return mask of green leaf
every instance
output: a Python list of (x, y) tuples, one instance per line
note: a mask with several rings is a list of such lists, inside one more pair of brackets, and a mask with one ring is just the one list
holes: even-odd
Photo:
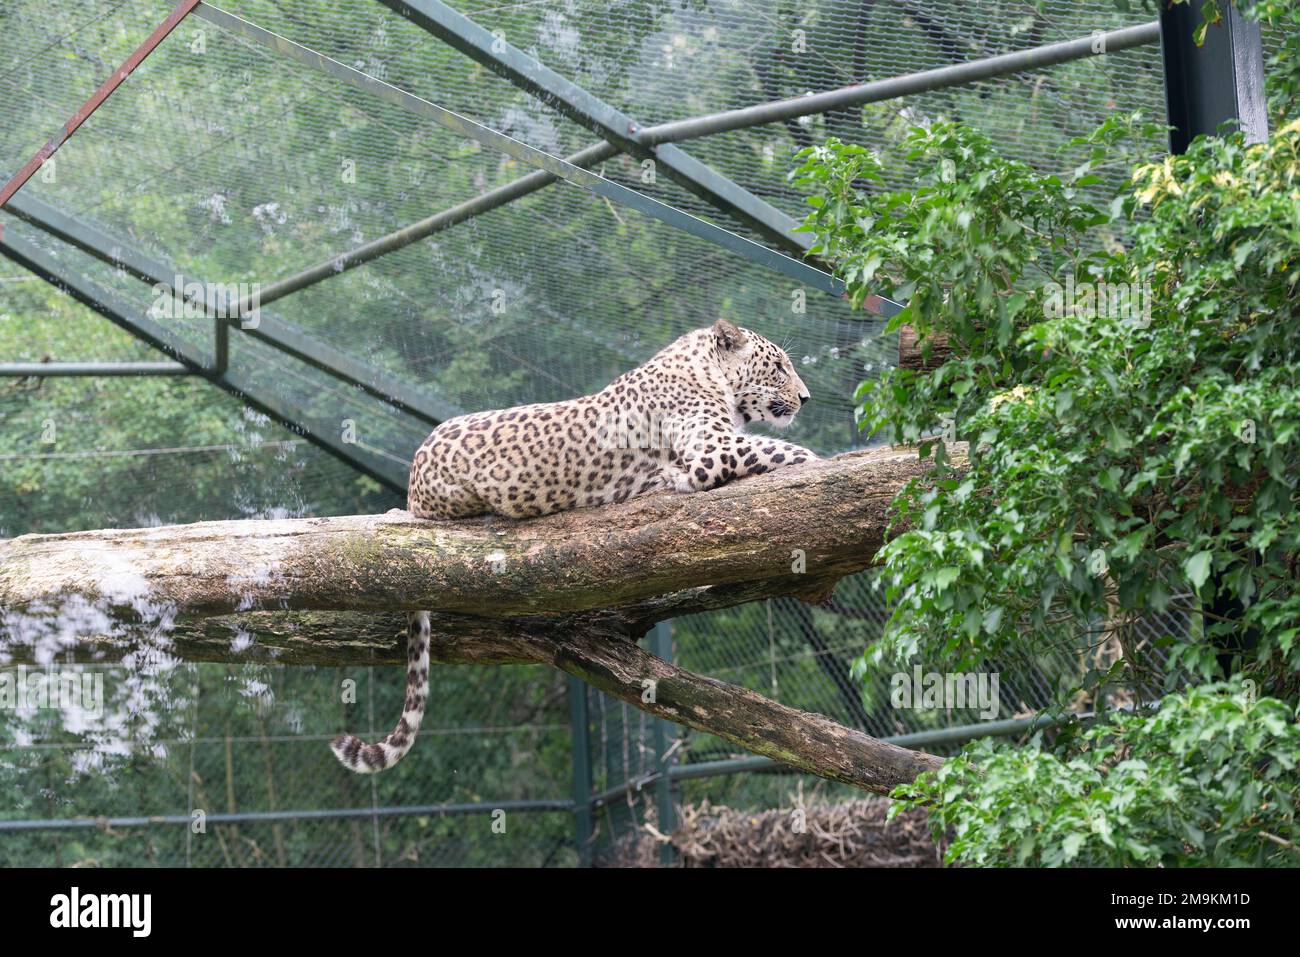
[(1195, 589), (1199, 591), (1209, 576), (1213, 557), (1213, 553), (1209, 551), (1200, 551), (1185, 561), (1183, 566), (1185, 574)]
[(1062, 843), (1063, 860), (1067, 863), (1074, 860), (1078, 855), (1079, 851), (1083, 845), (1085, 839), (1083, 834), (1077, 832), (1067, 835), (1064, 839)]

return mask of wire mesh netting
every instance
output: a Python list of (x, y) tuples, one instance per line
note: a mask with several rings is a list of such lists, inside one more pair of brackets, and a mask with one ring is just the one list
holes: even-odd
[[(562, 683), (532, 669), (450, 669), (440, 677), (418, 753), (384, 777), (367, 779), (344, 775), (326, 746), (343, 719), (343, 708), (321, 709), (322, 697), (336, 699), (341, 680), (356, 679), (364, 706), (360, 730), (386, 722), (401, 693), (383, 671), (190, 665), (156, 671), (112, 669), (102, 672), (110, 711), (118, 694), (128, 696), (136, 709), (130, 728), (91, 728), (70, 737), (55, 721), (25, 722), (3, 754), (7, 801), (0, 863), (195, 866), (447, 866), (568, 864), (573, 858), (568, 775), (552, 776), (566, 764), (569, 734)], [(54, 826), (78, 818), (85, 826)]]
[[(1063, 704), (1081, 714), (1129, 704), (1158, 690), (1138, 687), (1104, 695), (1072, 692), (1090, 671), (1106, 671), (1121, 652), (1102, 621), (1088, 638), (1038, 636), (1035, 653), (982, 662), (973, 672), (997, 680), (984, 699), (972, 692), (958, 707), (923, 707), (919, 699), (898, 694), (901, 687), (919, 688), (914, 679), (932, 677), (919, 661), (883, 660), (855, 670), (854, 664), (880, 637), (890, 610), (869, 572), (843, 580), (828, 605), (811, 607), (793, 599), (774, 599), (672, 621), (672, 660), (687, 669), (755, 690), (783, 704), (828, 716), (840, 724), (904, 744), (913, 741), (932, 753), (951, 754), (988, 722), (1017, 725), (1004, 730), (1022, 738), (1049, 725), (1026, 720)], [(671, 776), (672, 806), (705, 801), (736, 807), (786, 807), (808, 795), (847, 801), (857, 796), (853, 789), (805, 775), (784, 774), (772, 761), (748, 758), (743, 772), (717, 777), (710, 770), (743, 757), (733, 746), (715, 736), (672, 728), (667, 734), (668, 744), (657, 746), (653, 719), (633, 707), (591, 691), (590, 743), (595, 793), (606, 798), (600, 802), (592, 850), (597, 859), (616, 863), (629, 854), (628, 844), (661, 827), (665, 811), (655, 785), (662, 774)], [(1136, 621), (1128, 652), (1152, 665), (1164, 660), (1164, 636), (1185, 634), (1196, 625), (1182, 613), (1171, 613)], [(946, 741), (933, 735), (946, 730), (957, 733)]]
[[(815, 398), (790, 437), (825, 454), (865, 442), (853, 419), (853, 388), (891, 365), (897, 348), (871, 317), (800, 281), (577, 185), (541, 181), (528, 163), (345, 80), (350, 68), (558, 157), (601, 141), (551, 96), (529, 93), (379, 2), (334, 5), (318, 0), (228, 0), (224, 9), (345, 67), (325, 72), (197, 14), (182, 23), (0, 213), (5, 242), (22, 245), (120, 320), (151, 319), (202, 366), (217, 357), (212, 318), (175, 309), (157, 283), (242, 284), (265, 292), (316, 266), (315, 279), (260, 305), (261, 328), (232, 328), (224, 393), (199, 377), (0, 380), (0, 535), (230, 518), (345, 514), (399, 507), (407, 461), (431, 423), (412, 403), (448, 414), (592, 392), (684, 332), (725, 316), (786, 345)], [(663, 725), (622, 703), (586, 691), (588, 724), (573, 735), (566, 682), (540, 668), (439, 668), (421, 742), (393, 772), (358, 780), (334, 764), (324, 742), (341, 728), (384, 729), (402, 701), (401, 676), (388, 669), (129, 662), (101, 666), (112, 716), (83, 727), (46, 712), (5, 712), (0, 769), (12, 799), (0, 807), (0, 863), (151, 863), (201, 866), (567, 864), (606, 854), (644, 824), (668, 826), (652, 781), (674, 767), (673, 801), (715, 797), (742, 806), (775, 806), (799, 783), (787, 775), (691, 776), (709, 763), (741, 757), (725, 741)], [(662, 0), (457, 3), (452, 8), (644, 127), (1020, 50), (1145, 22), (1107, 0), (990, 0), (986, 2)], [(1009, 157), (1061, 173), (1083, 156), (1069, 143), (1117, 111), (1164, 119), (1159, 47), (1148, 45), (1057, 66), (687, 141), (681, 148), (787, 225), (806, 208), (788, 176), (798, 150), (836, 136), (878, 149), (896, 189), (914, 181), (901, 143), (908, 127), (947, 117), (984, 130)], [(1045, 706), (1101, 652), (1066, 644), (1025, 660), (987, 663), (1003, 682), (994, 714), (896, 709), (888, 699), (896, 662), (857, 674), (852, 664), (879, 635), (886, 609), (865, 575), (845, 582), (829, 608), (777, 600), (675, 621), (672, 650), (679, 664), (880, 736), (907, 735), (1029, 715)], [(168, 2), (0, 0), (0, 175), (14, 173), (172, 9)], [(160, 359), (136, 337), (7, 262), (0, 283), (3, 361)], [(613, 152), (593, 169), (616, 183), (771, 248), (791, 248), (669, 165)], [(586, 752), (597, 802), (592, 845), (578, 846), (572, 811), (574, 746)], [(380, 240), (394, 248), (353, 268), (337, 257)], [(1102, 201), (1127, 169), (1129, 156), (1106, 168), (1092, 193)], [(1188, 623), (1152, 621), (1149, 641)], [(155, 276), (121, 264), (149, 257)]]

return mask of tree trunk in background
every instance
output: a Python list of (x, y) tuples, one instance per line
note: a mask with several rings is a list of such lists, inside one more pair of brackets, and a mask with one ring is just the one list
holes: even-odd
[(899, 331), (899, 346), (898, 367), (915, 371), (929, 371), (937, 368), (949, 359), (951, 354), (947, 335), (942, 334), (933, 334), (925, 341), (929, 349), (929, 356), (925, 355), (919, 343), (916, 331), (910, 326), (902, 326)]

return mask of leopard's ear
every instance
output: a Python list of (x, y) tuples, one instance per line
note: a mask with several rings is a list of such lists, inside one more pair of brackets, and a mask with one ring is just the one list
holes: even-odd
[(712, 331), (719, 348), (728, 351), (740, 349), (748, 342), (748, 338), (744, 332), (732, 323), (724, 319), (718, 319), (712, 327)]

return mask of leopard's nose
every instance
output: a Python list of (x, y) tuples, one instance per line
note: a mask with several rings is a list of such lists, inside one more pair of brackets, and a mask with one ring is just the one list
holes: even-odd
[(811, 398), (810, 394), (800, 394), (799, 397), (801, 407), (807, 403)]

